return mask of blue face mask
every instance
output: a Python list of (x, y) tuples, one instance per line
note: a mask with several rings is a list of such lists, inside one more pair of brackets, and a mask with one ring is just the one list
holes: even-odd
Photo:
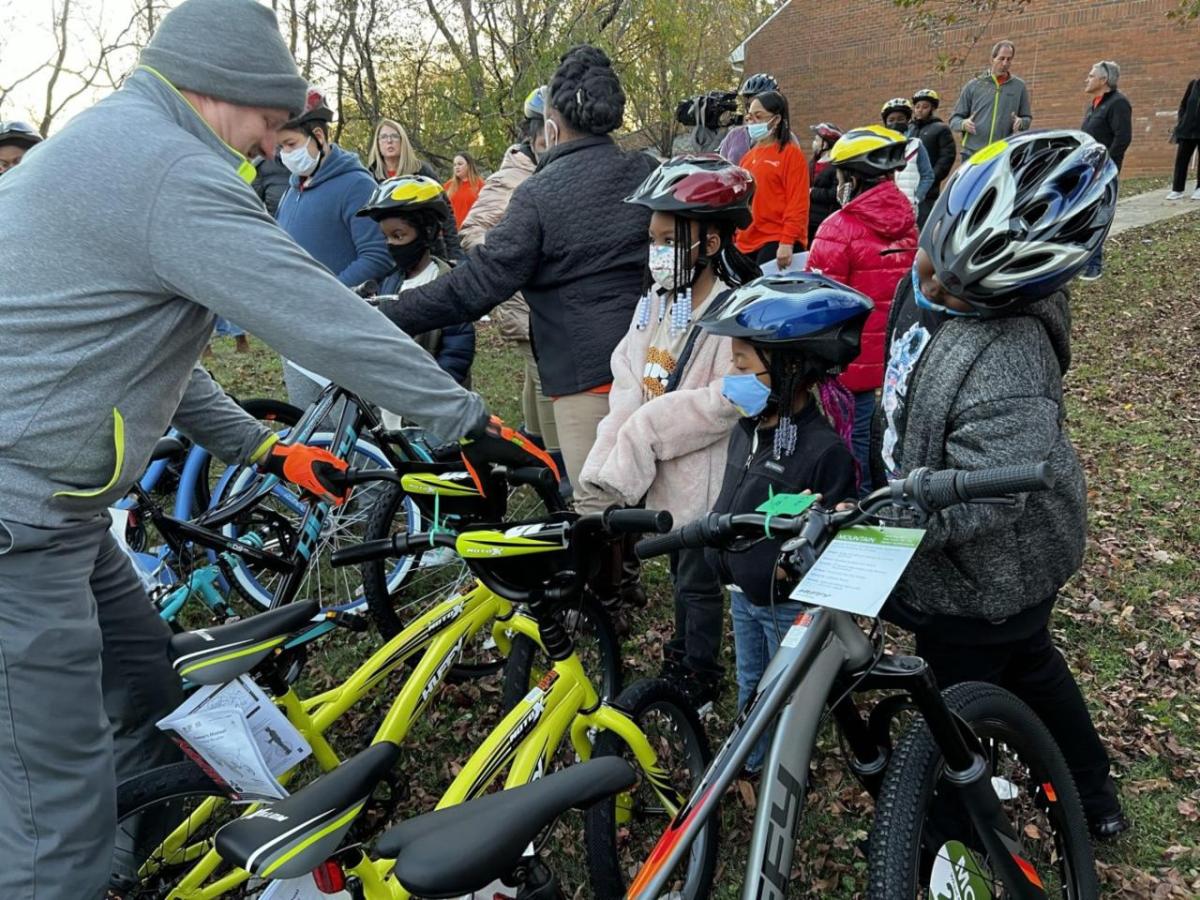
[(746, 125), (748, 136), (752, 142), (757, 142), (767, 136), (770, 130), (770, 123), (758, 122), (753, 122)]
[(757, 416), (765, 409), (771, 394), (771, 389), (762, 383), (756, 374), (728, 374), (723, 377), (722, 388), (722, 395), (734, 405), (742, 416), (748, 418)]
[(978, 317), (979, 313), (975, 311), (963, 311), (951, 309), (943, 305), (935, 303), (926, 296), (921, 289), (919, 276), (918, 276), (915, 264), (910, 272), (916, 304), (920, 308), (955, 317)]

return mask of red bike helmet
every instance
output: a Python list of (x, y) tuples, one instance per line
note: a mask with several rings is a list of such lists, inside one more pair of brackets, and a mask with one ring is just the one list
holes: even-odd
[(702, 221), (728, 221), (741, 229), (750, 224), (750, 202), (755, 190), (754, 180), (750, 173), (715, 154), (689, 154), (675, 157), (660, 165), (625, 202)]
[(323, 91), (314, 85), (310, 85), (307, 92), (304, 110), (299, 114), (284, 124), (283, 128), (294, 130), (307, 130), (306, 126), (327, 126), (334, 119), (334, 113), (327, 103)]
[(815, 125), (810, 126), (810, 130), (816, 135), (822, 138), (827, 144), (831, 145), (841, 138), (844, 132), (834, 124), (829, 122), (822, 122)]

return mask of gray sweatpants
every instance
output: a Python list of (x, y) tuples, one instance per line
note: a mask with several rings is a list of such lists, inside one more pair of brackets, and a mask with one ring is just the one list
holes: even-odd
[(0, 797), (0, 897), (27, 900), (91, 900), (105, 893), (114, 843), (117, 781), (177, 758), (174, 746), (153, 724), (182, 701), (182, 689), (165, 653), (170, 628), (157, 616), (125, 555), (109, 533), (107, 515), (84, 523), (54, 528), (38, 528), (0, 520)]

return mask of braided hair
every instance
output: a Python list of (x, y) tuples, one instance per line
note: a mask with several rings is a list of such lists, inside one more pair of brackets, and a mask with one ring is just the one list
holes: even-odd
[(576, 45), (561, 57), (560, 64), (549, 84), (549, 104), (557, 111), (570, 128), (582, 134), (605, 135), (613, 131), (621, 125), (626, 99), (619, 80), (606, 54), (598, 48), (590, 45)]

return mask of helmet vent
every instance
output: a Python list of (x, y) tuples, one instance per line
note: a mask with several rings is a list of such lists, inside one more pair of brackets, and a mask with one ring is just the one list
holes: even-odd
[(1008, 244), (1008, 239), (1006, 235), (996, 235), (985, 242), (972, 256), (972, 263), (978, 265), (984, 265), (1002, 252)]
[(1034, 270), (1052, 261), (1055, 257), (1050, 253), (1043, 252), (1041, 253), (1033, 253), (1019, 257), (1004, 267), (1004, 272), (1008, 274), (1018, 274)]
[(997, 195), (995, 188), (988, 188), (981, 196), (974, 209), (969, 220), (969, 230), (974, 231), (980, 227), (983, 222), (987, 220), (996, 201)]

